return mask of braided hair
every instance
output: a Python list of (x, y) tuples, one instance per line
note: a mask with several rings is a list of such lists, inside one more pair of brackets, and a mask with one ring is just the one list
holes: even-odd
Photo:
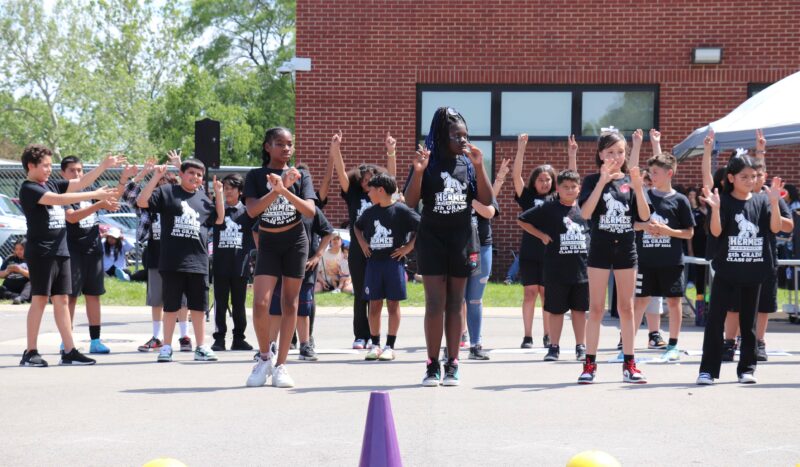
[(275, 137), (284, 132), (291, 135), (291, 131), (284, 127), (273, 127), (266, 130), (263, 142), (261, 147), (262, 149), (262, 162), (265, 167), (269, 164), (271, 158), (269, 154), (264, 147), (267, 144), (272, 142)]
[[(466, 122), (463, 116), (452, 107), (440, 107), (435, 112), (432, 119), (430, 128), (425, 140), (425, 146), (430, 152), (430, 157), (428, 166), (426, 171), (431, 170), (436, 168), (445, 154), (448, 150), (449, 142), (450, 138), (449, 133), (450, 129), (453, 125), (462, 124), (467, 128)], [(456, 158), (463, 157), (467, 159), (467, 173), (470, 186), (473, 192), (477, 192), (477, 185), (475, 173), (475, 169), (470, 160), (463, 154), (457, 154)]]

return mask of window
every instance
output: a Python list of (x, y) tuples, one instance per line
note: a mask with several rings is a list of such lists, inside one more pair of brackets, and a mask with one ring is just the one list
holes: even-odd
[(589, 91), (582, 93), (581, 136), (599, 136), (601, 128), (612, 126), (617, 128), (626, 135), (641, 127), (646, 133), (650, 128), (654, 128), (655, 96), (653, 92), (639, 91), (627, 92), (623, 91), (601, 92)]
[(432, 118), (437, 108), (442, 107), (452, 107), (462, 114), (468, 124), (469, 134), (471, 138), (479, 136), (491, 136), (491, 92), (422, 92), (422, 105), (419, 132), (424, 138), (428, 133)]
[(501, 107), (501, 135), (515, 136), (521, 133), (527, 133), (530, 137), (541, 136), (561, 136), (568, 137), (571, 133), (571, 126), (572, 92), (517, 92), (502, 92)]
[(752, 97), (765, 89), (774, 83), (749, 83), (748, 86), (747, 95), (748, 99)]

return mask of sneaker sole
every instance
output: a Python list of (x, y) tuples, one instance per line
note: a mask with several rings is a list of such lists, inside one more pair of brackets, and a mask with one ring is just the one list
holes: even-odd
[(36, 364), (25, 362), (27, 363), (22, 363), (18, 366), (25, 367), (48, 367), (48, 364)]
[(110, 350), (106, 351), (94, 351), (90, 350), (89, 354), (109, 354), (111, 353)]
[(299, 360), (310, 361), (318, 361), (318, 357), (309, 357), (301, 355), (299, 356)]
[(267, 381), (267, 378), (265, 378), (263, 382), (259, 384), (253, 383), (252, 384), (250, 380), (246, 381), (246, 387), (260, 387), (265, 385)]
[(365, 361), (375, 361), (379, 359), (379, 357), (377, 356), (373, 358), (368, 356), (366, 358), (365, 356)]
[(554, 357), (547, 358), (549, 357), (545, 357), (544, 360), (545, 361), (551, 362), (554, 361), (558, 361), (559, 359), (558, 357), (552, 358)]
[(144, 353), (149, 352), (155, 350), (159, 350), (160, 348), (161, 347), (145, 348), (139, 347), (137, 350)]
[(623, 377), (623, 382), (627, 383), (636, 384), (646, 384), (647, 382), (647, 380), (633, 380), (627, 377)]
[(60, 367), (61, 366), (90, 366), (95, 364), (97, 362), (86, 362), (70, 361), (68, 362), (63, 361), (59, 362)]
[(594, 380), (578, 380), (577, 383), (581, 385), (587, 385), (594, 384)]
[(168, 363), (173, 361), (172, 358), (166, 359), (162, 359), (160, 358), (156, 360), (158, 361), (156, 362), (161, 363)]
[(199, 358), (195, 357), (194, 360), (194, 361), (213, 362), (218, 361), (218, 358), (215, 357), (211, 358)]
[(471, 355), (467, 358), (470, 360), (485, 361), (489, 360), (489, 358), (488, 356), (484, 357), (473, 356)]
[(666, 342), (664, 345), (658, 345), (656, 346), (648, 344), (648, 349), (652, 350), (663, 349), (667, 347), (667, 346)]
[(273, 387), (280, 388), (292, 388), (295, 386), (294, 383), (290, 384), (286, 383), (277, 384), (277, 385), (273, 383)]
[(445, 379), (442, 383), (442, 386), (450, 387), (455, 386), (459, 386), (460, 384), (460, 380)]
[(422, 386), (425, 387), (438, 387), (440, 383), (441, 382), (437, 379), (438, 380), (423, 380), (422, 382)]
[(699, 386), (710, 386), (714, 384), (714, 382), (712, 381), (696, 381), (696, 385)]
[(395, 359), (395, 357), (389, 358), (383, 358), (382, 356), (377, 359), (380, 361), (391, 361)]

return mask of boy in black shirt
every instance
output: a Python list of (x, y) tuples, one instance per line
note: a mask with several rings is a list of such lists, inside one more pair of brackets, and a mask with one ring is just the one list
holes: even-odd
[(158, 358), (159, 362), (172, 362), (172, 340), (176, 319), (172, 312), (177, 312), (181, 307), (182, 298), (185, 293), (188, 308), (191, 314), (197, 345), (193, 359), (200, 361), (217, 361), (217, 357), (211, 349), (204, 344), (205, 313), (208, 303), (208, 251), (207, 228), (224, 221), (224, 199), (222, 183), (214, 178), (213, 185), (216, 198), (216, 208), (200, 188), (205, 170), (204, 164), (197, 159), (188, 159), (181, 164), (179, 185), (163, 185), (156, 190), (156, 185), (167, 170), (167, 166), (159, 166), (137, 199), (137, 206), (161, 215), (161, 251), (159, 266), (163, 281), (164, 315), (163, 327), (164, 339)]
[(30, 300), (30, 289), (29, 272), (24, 257), (25, 239), (18, 239), (14, 246), (14, 253), (5, 259), (0, 270), (0, 278), (4, 279), (2, 286), (0, 286), (0, 298), (8, 299), (12, 299), (15, 304)]
[(115, 190), (105, 187), (89, 192), (82, 191), (91, 185), (103, 171), (125, 161), (122, 156), (107, 156), (97, 168), (78, 180), (49, 180), (52, 170), (52, 151), (43, 145), (29, 145), (23, 152), (21, 161), (28, 178), (20, 186), (19, 198), (27, 223), (27, 241), (25, 252), (30, 274), (32, 298), (27, 320), (27, 348), (23, 354), (20, 365), (45, 367), (48, 363), (38, 354), (37, 339), (42, 317), (48, 300), (52, 300), (56, 322), (64, 347), (60, 363), (64, 365), (91, 365), (96, 361), (86, 357), (75, 348), (71, 328), (67, 298), (72, 289), (69, 253), (66, 240), (66, 220), (63, 206), (91, 199), (108, 199), (117, 194)]
[(215, 320), (216, 328), (212, 350), (217, 351), (225, 351), (226, 318), (230, 296), (232, 317), (234, 325), (231, 349), (247, 351), (254, 349), (245, 339), (245, 331), (247, 324), (245, 303), (248, 275), (245, 270), (250, 253), (255, 247), (251, 233), (254, 220), (247, 214), (245, 206), (240, 200), (244, 181), (240, 174), (230, 174), (222, 180), (225, 203), (224, 221), (214, 224), (213, 243), (213, 276), (215, 303)]
[[(671, 181), (677, 167), (677, 161), (673, 155), (660, 153), (650, 158), (647, 163), (653, 186), (648, 193), (653, 209), (649, 222), (635, 222), (638, 262), (634, 323), (640, 323), (651, 297), (666, 297), (669, 313), (669, 342), (661, 358), (665, 361), (677, 361), (681, 357), (677, 346), (682, 319), (681, 300), (685, 291), (683, 256), (683, 240), (690, 240), (694, 232), (694, 219), (688, 198), (672, 188)], [(634, 331), (639, 330), (636, 325)]]
[(543, 310), (551, 315), (549, 319), (551, 341), (545, 361), (557, 361), (561, 352), (559, 344), (563, 325), (564, 314), (572, 309), (572, 322), (576, 343), (576, 359), (581, 362), (586, 356), (585, 340), (586, 318), (586, 311), (589, 307), (589, 297), (587, 267), (587, 223), (582, 217), (576, 200), (580, 192), (580, 176), (574, 170), (564, 170), (557, 177), (557, 198), (546, 201), (543, 205), (531, 208), (520, 214), (517, 222), (526, 232), (542, 241), (545, 246), (544, 257), (544, 280), (546, 293)]
[[(367, 259), (365, 279), (364, 296), (369, 302), (369, 323), (372, 346), (364, 359), (389, 361), (395, 359), (394, 346), (400, 322), (400, 301), (406, 299), (406, 277), (403, 259), (413, 250), (420, 217), (418, 213), (402, 203), (396, 203), (391, 199), (397, 188), (394, 177), (381, 173), (372, 177), (368, 183), (368, 194), (373, 205), (365, 210), (357, 219), (354, 230), (361, 250)], [(389, 316), (389, 326), (386, 345), (382, 350), (380, 346), (380, 316), (384, 299), (386, 299)]]

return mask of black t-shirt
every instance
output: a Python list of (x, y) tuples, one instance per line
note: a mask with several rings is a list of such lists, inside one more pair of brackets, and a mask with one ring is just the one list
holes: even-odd
[[(537, 238), (523, 231), (520, 247), (520, 259), (525, 260), (542, 262), (544, 258), (544, 244)], [(523, 188), (522, 195), (513, 197), (521, 208), (523, 212), (538, 206), (542, 206), (545, 202), (551, 198), (551, 195), (541, 195), (531, 190), (527, 186)]]
[[(420, 197), (423, 204), (421, 219), (421, 223), (427, 227), (439, 230), (448, 231), (453, 229), (470, 228), (471, 224), (471, 203), (476, 194), (476, 179), (469, 160), (466, 156), (460, 155), (454, 158), (439, 159), (434, 166), (429, 165), (423, 173)], [(413, 167), (405, 186), (407, 187), (413, 175)]]
[[(491, 220), (484, 217), (477, 213), (473, 207), (472, 212), (472, 225), (477, 228), (479, 241), (481, 246), (489, 246), (493, 244)], [(493, 197), (491, 205), (495, 210), (494, 218), (499, 214), (499, 207), (497, 201)]]
[(348, 211), (349, 229), (350, 227), (351, 234), (356, 221), (372, 204), (366, 192), (364, 192), (359, 184), (353, 184), (351, 183), (347, 192), (341, 191), (341, 196), (345, 201)]
[(544, 247), (544, 277), (546, 282), (564, 284), (584, 283), (588, 281), (587, 270), (588, 246), (588, 225), (582, 217), (578, 206), (567, 206), (554, 199), (525, 211), (519, 216), (519, 220), (530, 224), (549, 236), (553, 240)]
[(148, 269), (158, 269), (160, 260), (161, 230), (161, 217), (158, 213), (152, 211), (152, 205), (149, 209), (151, 218), (150, 230), (149, 231), (146, 252), (146, 261)]
[(691, 240), (694, 256), (700, 258), (704, 258), (706, 253), (707, 233), (708, 226), (707, 223), (707, 214), (700, 210), (700, 208), (694, 208), (692, 212), (695, 225), (694, 235)]
[[(306, 235), (309, 240), (308, 258), (314, 255), (319, 247), (322, 238), (333, 233), (334, 229), (319, 207), (315, 207), (315, 216), (311, 218), (303, 217), (302, 222), (306, 232)], [(306, 270), (303, 282), (307, 284), (314, 284), (316, 280), (316, 276), (319, 264), (311, 270)]]
[(252, 226), (255, 220), (248, 215), (245, 206), (240, 202), (233, 206), (226, 207), (224, 222), (213, 226), (213, 264), (215, 276), (236, 277), (244, 277), (244, 265), (247, 260), (251, 250), (255, 247), (252, 233)]
[(63, 206), (47, 206), (39, 204), (39, 200), (48, 192), (59, 194), (66, 193), (70, 182), (66, 180), (49, 180), (42, 185), (29, 180), (24, 180), (20, 188), (19, 195), (20, 203), (26, 218), (27, 226), (27, 241), (25, 249), (25, 258), (46, 257), (70, 257), (66, 239), (66, 225), (65, 210)]
[(421, 215), (404, 204), (396, 202), (386, 207), (375, 205), (365, 210), (363, 214), (358, 218), (355, 225), (362, 231), (365, 239), (368, 243), (372, 253), (370, 257), (376, 259), (390, 259), (392, 251), (406, 243), (409, 233), (417, 231)]
[(716, 273), (730, 282), (742, 284), (761, 283), (773, 268), (773, 257), (770, 251), (767, 232), (770, 232), (770, 206), (766, 195), (754, 194), (747, 201), (738, 200), (728, 193), (720, 194), (721, 201), (720, 214), (722, 233), (717, 239), (712, 264)]
[[(645, 221), (638, 216), (637, 201), (629, 176), (625, 175), (622, 179), (611, 181), (604, 186), (601, 196), (592, 214), (590, 221), (592, 243), (602, 248), (610, 241), (624, 242), (633, 245), (635, 241), (635, 235), (633, 225), (635, 221)], [(584, 177), (579, 198), (579, 205), (583, 205), (594, 190), (599, 180), (600, 174), (596, 173)]]
[[(102, 256), (103, 253), (99, 230), (99, 221), (95, 211), (75, 224), (67, 222), (67, 240), (69, 251), (73, 254), (79, 254), (97, 256)], [(90, 207), (94, 204), (92, 201), (83, 201), (69, 206), (69, 209), (77, 210)]]
[[(18, 272), (8, 273), (2, 285), (13, 290), (19, 290), (30, 280)], [(11, 265), (20, 265), (25, 269), (27, 269), (27, 265), (25, 260), (14, 255), (11, 255), (5, 259), (0, 270), (3, 271), (7, 269)]]
[[(683, 239), (667, 236), (655, 236), (643, 231), (637, 231), (636, 235), (638, 259), (639, 265), (646, 267), (654, 267), (675, 266), (683, 264)], [(650, 220), (656, 221), (666, 225), (673, 229), (686, 229), (695, 225), (689, 201), (684, 195), (674, 191), (667, 194), (651, 189), (648, 194), (652, 209)]]
[(160, 254), (159, 271), (171, 271), (208, 274), (208, 227), (212, 226), (216, 218), (215, 206), (201, 189), (191, 193), (187, 192), (179, 185), (166, 184), (156, 189), (149, 200), (149, 205), (152, 211), (160, 214), (161, 228), (161, 249), (164, 254)]
[[(768, 240), (768, 244), (773, 260), (773, 267), (778, 268), (778, 259), (777, 236), (779, 235), (774, 233), (770, 230), (768, 230), (765, 235)], [(792, 219), (793, 217), (786, 202), (781, 198), (779, 201), (780, 216), (784, 218)], [(767, 197), (767, 202), (769, 206), (768, 196), (764, 191), (759, 195), (762, 196)]]
[[(290, 225), (300, 220), (302, 216), (295, 206), (283, 196), (279, 196), (261, 215), (259, 225), (265, 228), (275, 228)], [(281, 176), (290, 169), (273, 169), (266, 167), (261, 167), (249, 171), (246, 177), (243, 194), (245, 198), (254, 198), (258, 199), (266, 195), (273, 189), (267, 178), (267, 174), (276, 174)], [(310, 175), (304, 170), (300, 170), (301, 177), (295, 183), (288, 187), (289, 191), (304, 200), (317, 200)]]

